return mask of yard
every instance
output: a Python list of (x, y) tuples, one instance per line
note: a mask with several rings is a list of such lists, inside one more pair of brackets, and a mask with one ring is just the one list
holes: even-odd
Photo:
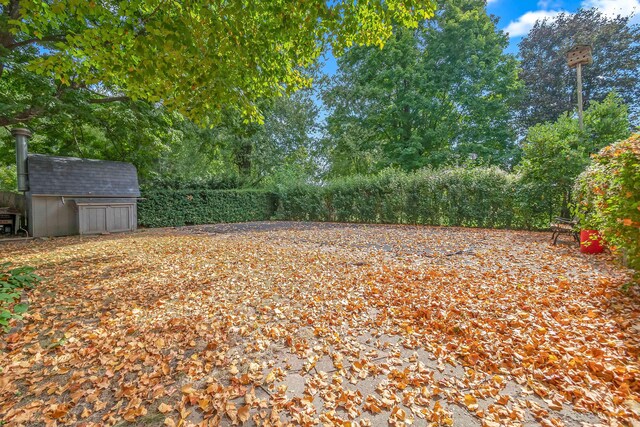
[(327, 224), (257, 223), (151, 230), (133, 234), (66, 238), (2, 244), (0, 260), (35, 266), (46, 280), (28, 295), (30, 306), (26, 319), (0, 340), (0, 418), (8, 425), (283, 425), (487, 425), (637, 425), (640, 419), (640, 306), (637, 291), (619, 292), (629, 277), (605, 255), (584, 256), (568, 243), (550, 246), (549, 234), (495, 230), (401, 226), (366, 226)]

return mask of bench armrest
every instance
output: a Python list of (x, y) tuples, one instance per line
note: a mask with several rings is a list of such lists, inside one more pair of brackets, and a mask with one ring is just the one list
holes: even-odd
[(576, 220), (559, 217), (556, 217), (554, 220), (555, 224), (556, 223), (571, 225), (577, 225), (578, 221)]

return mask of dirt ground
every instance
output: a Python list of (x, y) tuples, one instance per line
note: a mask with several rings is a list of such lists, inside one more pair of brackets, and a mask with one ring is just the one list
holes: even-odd
[(638, 291), (620, 292), (630, 275), (607, 255), (583, 256), (568, 239), (557, 246), (550, 245), (550, 233), (410, 226), (262, 222), (145, 230), (133, 234), (60, 238), (0, 243), (0, 262), (33, 265), (46, 280), (27, 296), (30, 312), (0, 339), (0, 419), (7, 425), (168, 425), (298, 425), (381, 426), (385, 425), (530, 426), (640, 425), (640, 302)]

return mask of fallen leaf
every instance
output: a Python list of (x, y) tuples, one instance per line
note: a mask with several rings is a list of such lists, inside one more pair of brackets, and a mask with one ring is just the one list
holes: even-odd
[(172, 406), (165, 403), (161, 403), (158, 407), (158, 411), (164, 414), (165, 414), (173, 410), (173, 408)]

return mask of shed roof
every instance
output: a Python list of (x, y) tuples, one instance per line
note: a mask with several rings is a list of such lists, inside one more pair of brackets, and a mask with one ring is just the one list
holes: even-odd
[(137, 201), (133, 198), (114, 198), (102, 197), (96, 198), (78, 197), (74, 197), (69, 199), (79, 206), (90, 205), (106, 205), (131, 204)]
[(34, 195), (53, 195), (76, 196), (109, 197), (140, 197), (136, 168), (130, 163), (66, 157), (61, 157), (33, 154), (28, 156), (28, 171), (30, 192)]

